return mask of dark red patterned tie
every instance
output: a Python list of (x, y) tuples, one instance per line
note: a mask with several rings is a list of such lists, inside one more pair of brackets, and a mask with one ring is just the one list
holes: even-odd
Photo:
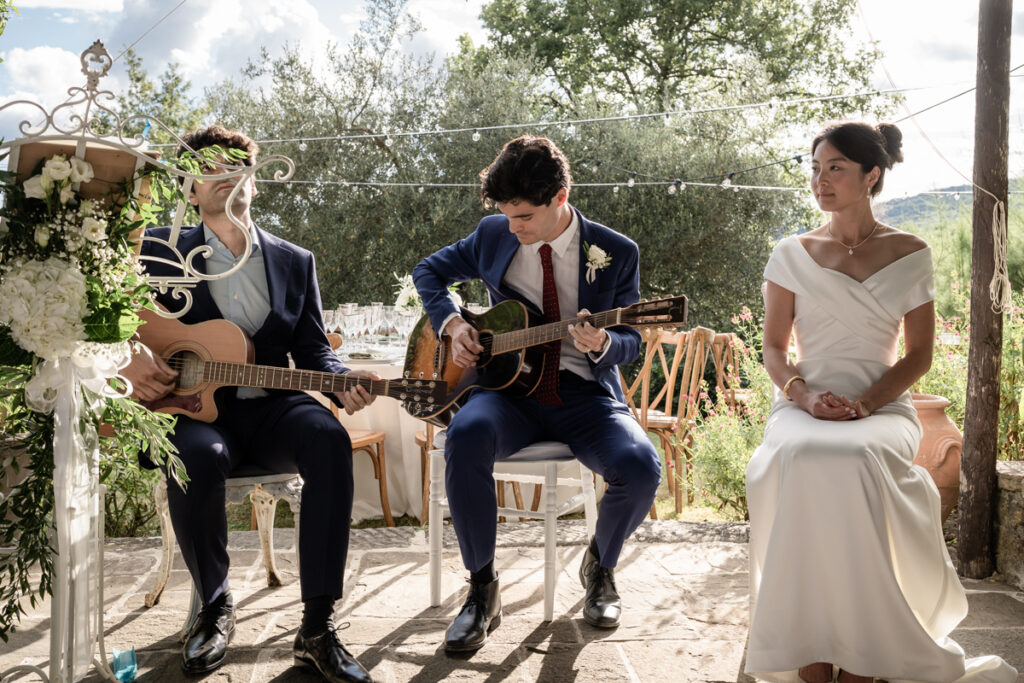
[[(544, 371), (535, 394), (538, 401), (541, 405), (562, 405), (562, 401), (558, 394), (558, 373), (560, 357), (561, 341), (557, 340), (546, 345)], [(546, 323), (559, 322), (560, 316), (558, 297), (554, 277), (551, 256), (552, 249), (550, 244), (543, 244), (539, 249), (543, 270), (543, 304)]]

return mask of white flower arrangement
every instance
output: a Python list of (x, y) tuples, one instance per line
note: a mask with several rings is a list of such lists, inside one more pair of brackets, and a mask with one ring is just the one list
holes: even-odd
[[(411, 274), (407, 274), (400, 276), (393, 274), (398, 284), (396, 288), (397, 292), (395, 303), (395, 309), (400, 310), (410, 311), (422, 309), (422, 302), (420, 296), (416, 288)], [(462, 306), (464, 302), (456, 289), (458, 283), (454, 283), (448, 286), (449, 293), (456, 306)]]
[(9, 326), (12, 339), (22, 348), (46, 360), (52, 360), (71, 355), (77, 343), (86, 339), (83, 319), (88, 311), (88, 299), (86, 289), (86, 278), (78, 268), (61, 259), (52, 256), (43, 261), (20, 258), (6, 268), (3, 280), (0, 284), (0, 322)]
[(95, 178), (92, 165), (83, 159), (57, 154), (43, 161), (35, 173), (23, 182), (7, 180), (4, 185), (8, 200), (2, 210), (6, 229), (0, 233), (0, 343), (5, 335), (23, 349), (46, 361), (69, 355), (77, 341), (119, 342), (129, 338), (140, 322), (136, 314), (148, 290), (128, 236), (137, 226), (135, 208), (82, 198), (75, 186)]
[(592, 245), (585, 242), (584, 247), (586, 258), (587, 271), (585, 276), (588, 283), (593, 283), (596, 277), (597, 271), (601, 270), (610, 265), (612, 259), (605, 251), (596, 245)]

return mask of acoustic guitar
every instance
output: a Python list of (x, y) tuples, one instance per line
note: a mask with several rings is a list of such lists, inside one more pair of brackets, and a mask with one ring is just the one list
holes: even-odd
[(178, 371), (175, 389), (165, 397), (152, 402), (141, 402), (149, 409), (170, 414), (183, 414), (200, 421), (211, 422), (218, 416), (214, 392), (224, 386), (250, 387), (331, 393), (347, 390), (361, 384), (371, 394), (400, 400), (408, 411), (429, 411), (434, 404), (445, 399), (447, 392), (446, 382), (438, 379), (373, 379), (329, 372), (285, 368), (252, 364), (254, 357), (254, 344), (245, 331), (229, 321), (217, 319), (194, 324), (186, 324), (174, 319), (165, 318), (145, 308), (139, 315), (146, 321), (139, 329), (140, 340), (173, 369)]
[(501, 390), (524, 396), (531, 394), (536, 388), (543, 374), (545, 353), (541, 346), (570, 336), (568, 327), (586, 321), (599, 328), (615, 326), (685, 325), (687, 313), (687, 298), (682, 296), (639, 302), (630, 306), (593, 314), (583, 319), (575, 318), (544, 324), (542, 315), (515, 300), (507, 300), (479, 314), (461, 308), (461, 316), (478, 330), (480, 343), (484, 348), (475, 367), (461, 368), (452, 361), (451, 339), (447, 337), (439, 341), (426, 315), (422, 317), (411, 332), (403, 375), (410, 379), (441, 381), (445, 383), (447, 393), (443, 399), (431, 403), (419, 402), (408, 409), (411, 415), (445, 428), (459, 408), (459, 400), (471, 389), (476, 387), (492, 390)]

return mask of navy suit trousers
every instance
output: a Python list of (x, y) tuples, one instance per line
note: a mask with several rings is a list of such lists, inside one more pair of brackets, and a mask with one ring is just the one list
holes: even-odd
[(445, 445), (447, 497), (464, 564), (472, 573), (492, 562), (495, 553), (497, 504), (493, 472), (494, 463), (535, 442), (549, 440), (566, 442), (581, 463), (604, 477), (609, 486), (600, 507), (596, 530), (596, 539), (602, 567), (615, 568), (624, 542), (645, 518), (655, 498), (661, 475), (660, 458), (646, 434), (624, 404), (608, 395), (600, 385), (564, 371), (560, 373), (561, 406), (541, 406), (534, 398), (509, 396), (500, 392), (476, 389), (453, 418), (447, 432)]
[(348, 434), (329, 410), (306, 394), (289, 394), (242, 400), (229, 396), (220, 401), (221, 412), (214, 423), (203, 423), (180, 415), (171, 440), (177, 447), (190, 480), (185, 491), (168, 479), (168, 499), (172, 523), (183, 558), (206, 604), (228, 589), (227, 527), (225, 509), (225, 480), (239, 464), (253, 465), (277, 473), (299, 473), (303, 479), (299, 546), (301, 599), (323, 596), (340, 599), (347, 553), (353, 496), (352, 449)]

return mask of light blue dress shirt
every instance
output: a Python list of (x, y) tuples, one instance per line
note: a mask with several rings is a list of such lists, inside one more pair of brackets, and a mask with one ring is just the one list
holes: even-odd
[[(251, 230), (252, 246), (250, 256), (239, 271), (224, 279), (210, 281), (208, 285), (211, 297), (225, 319), (239, 326), (252, 337), (261, 328), (270, 311), (270, 298), (264, 259), (256, 230)], [(213, 253), (206, 261), (206, 272), (211, 275), (225, 272), (236, 265), (241, 257), (236, 257), (208, 227), (203, 225), (205, 244), (213, 249)], [(250, 398), (268, 396), (267, 391), (257, 388), (241, 387), (237, 389), (239, 398)]]

